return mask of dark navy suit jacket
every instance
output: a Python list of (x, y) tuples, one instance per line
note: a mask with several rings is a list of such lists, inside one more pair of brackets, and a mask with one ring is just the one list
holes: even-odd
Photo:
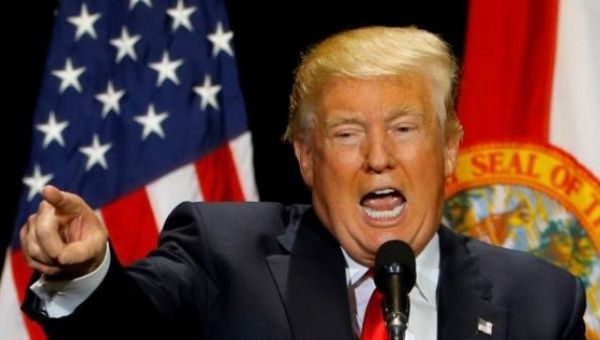
[[(183, 203), (170, 215), (160, 238), (160, 246), (145, 259), (125, 270), (113, 254), (108, 275), (98, 289), (69, 317), (48, 320), (40, 311), (38, 298), (29, 291), (23, 310), (42, 324), (50, 338), (65, 339), (103, 338), (230, 339), (354, 339), (345, 274), (345, 261), (339, 245), (308, 206), (284, 206), (273, 203), (231, 203), (219, 204)], [(584, 289), (580, 281), (561, 269), (527, 254), (495, 247), (461, 236), (441, 226), (439, 233), (441, 258), (438, 288), (438, 339), (511, 339), (515, 340), (584, 339), (584, 326), (582, 317), (585, 307)], [(479, 319), (492, 323), (492, 335), (477, 331)]]

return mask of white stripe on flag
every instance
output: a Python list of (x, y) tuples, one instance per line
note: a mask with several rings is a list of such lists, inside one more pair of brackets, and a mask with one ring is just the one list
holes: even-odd
[(600, 1), (594, 0), (560, 0), (559, 10), (557, 48), (554, 75), (551, 113), (550, 122), (550, 142), (555, 145), (566, 150), (598, 177), (600, 176), (600, 41), (599, 35), (600, 30), (600, 23), (597, 19), (600, 14)]
[(258, 193), (255, 182), (253, 163), (253, 153), (251, 135), (250, 131), (245, 133), (230, 141), (229, 144), (241, 187), (246, 201), (258, 201)]
[(0, 283), (0, 339), (22, 340), (29, 339), (29, 337), (23, 318), (22, 313), (19, 313), (19, 307), (20, 305), (16, 288), (14, 283), (13, 272), (11, 261), (11, 252), (9, 249), (6, 254), (5, 261), (1, 278)]
[(161, 230), (168, 215), (179, 203), (186, 201), (202, 201), (203, 197), (200, 191), (200, 186), (194, 164), (192, 163), (181, 167), (154, 181), (146, 185), (146, 190), (157, 224), (159, 230)]

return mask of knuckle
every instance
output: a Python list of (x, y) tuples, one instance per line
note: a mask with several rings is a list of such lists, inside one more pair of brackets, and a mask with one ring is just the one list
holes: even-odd
[(42, 264), (42, 263), (33, 258), (29, 258), (29, 256), (26, 260), (29, 267), (35, 270), (43, 272), (43, 268), (46, 266)]
[(24, 254), (26, 254), (28, 253), (29, 245), (30, 240), (29, 242), (28, 234), (22, 229), (19, 236), (20, 236), (20, 241), (22, 250)]
[(42, 252), (40, 248), (35, 244), (30, 243), (27, 248), (27, 257), (31, 258), (31, 259), (36, 261), (40, 261), (42, 256)]
[(38, 207), (38, 214), (47, 214), (54, 213), (54, 208), (51, 204), (44, 200), (42, 201), (41, 201)]
[(26, 239), (27, 233), (27, 226), (25, 225), (23, 225), (19, 231), (19, 233), (21, 244), (23, 244)]
[(30, 256), (35, 257), (39, 257), (39, 255), (42, 252), (40, 246), (36, 243), (32, 241), (29, 241), (27, 246)]
[(48, 226), (39, 226), (39, 227), (35, 229), (35, 234), (38, 240), (43, 241), (45, 241), (51, 238), (52, 236), (52, 229)]
[(59, 273), (60, 271), (60, 269), (55, 267), (50, 266), (46, 266), (44, 265), (41, 271), (45, 274), (48, 275), (54, 275)]
[(28, 251), (29, 255), (32, 259), (36, 261), (44, 264), (48, 264), (53, 262), (52, 258), (47, 254), (41, 246), (33, 242), (31, 242), (28, 247)]
[(28, 228), (26, 235), (26, 239), (30, 241), (32, 241), (36, 239), (36, 229), (38, 229), (34, 226)]
[(32, 257), (32, 260), (39, 265), (47, 265), (51, 263), (51, 261), (43, 257)]
[(30, 264), (29, 264), (31, 268), (35, 270), (44, 274), (48, 274), (47, 271), (48, 267), (42, 263), (32, 260)]
[(26, 256), (25, 258), (27, 265), (31, 268), (35, 270), (39, 270), (38, 268), (39, 266), (36, 261), (31, 258), (32, 257)]
[(29, 261), (31, 257), (28, 248), (24, 243), (22, 246), (22, 253), (21, 251), (22, 256), (27, 262)]
[(46, 208), (47, 210), (47, 205), (48, 203), (44, 200), (43, 200), (39, 203), (37, 212), (38, 214), (43, 212)]
[(21, 249), (23, 254), (26, 255), (28, 254), (28, 245), (29, 241), (27, 237), (27, 235), (23, 235), (21, 239)]

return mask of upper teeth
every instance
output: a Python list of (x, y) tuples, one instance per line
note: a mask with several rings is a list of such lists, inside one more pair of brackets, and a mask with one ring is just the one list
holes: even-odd
[(384, 188), (386, 189), (382, 189), (374, 191), (374, 194), (379, 195), (383, 195), (392, 193), (396, 190), (389, 188)]

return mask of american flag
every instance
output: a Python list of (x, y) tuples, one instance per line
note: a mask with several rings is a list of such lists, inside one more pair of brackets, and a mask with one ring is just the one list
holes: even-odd
[(253, 173), (251, 140), (238, 79), (232, 44), (233, 33), (229, 27), (224, 2), (219, 0), (62, 0), (57, 12), (34, 121), (33, 139), (28, 170), (23, 178), (23, 188), (11, 245), (8, 250), (0, 283), (0, 339), (44, 339), (41, 330), (18, 311), (31, 274), (20, 252), (18, 230), (40, 202), (42, 186), (49, 184), (81, 195), (98, 213), (107, 226), (119, 258), (126, 263), (139, 259), (155, 246), (158, 232), (171, 209), (180, 201), (257, 200)]

